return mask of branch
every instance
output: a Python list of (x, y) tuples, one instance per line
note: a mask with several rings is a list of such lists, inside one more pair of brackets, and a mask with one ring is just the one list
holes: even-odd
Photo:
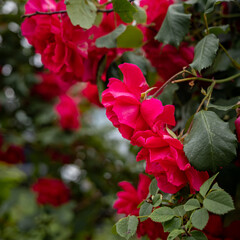
[[(33, 13), (29, 14), (26, 14), (22, 16), (22, 18), (33, 17), (31, 16), (42, 15), (49, 15), (60, 14), (64, 14), (68, 12), (65, 10), (59, 10), (61, 11), (45, 12), (37, 11)], [(97, 9), (97, 12), (108, 13), (115, 11), (112, 9)]]

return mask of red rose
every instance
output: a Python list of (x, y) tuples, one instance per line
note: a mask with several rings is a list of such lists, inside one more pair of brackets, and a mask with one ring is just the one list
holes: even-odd
[(163, 124), (175, 125), (174, 112), (174, 106), (170, 105), (164, 106), (162, 104), (159, 100), (155, 99), (145, 100), (145, 93), (148, 89), (148, 85), (140, 69), (134, 64), (124, 63), (118, 66), (122, 72), (124, 77), (123, 82), (118, 79), (112, 78), (109, 80), (108, 89), (103, 92), (102, 97), (102, 103), (106, 108), (106, 112), (107, 116), (116, 128), (117, 127), (124, 138), (131, 140), (131, 138), (136, 131), (161, 128), (165, 125)]
[(70, 196), (70, 192), (66, 185), (60, 180), (59, 179), (43, 178), (39, 178), (37, 182), (33, 184), (32, 189), (33, 191), (37, 193), (37, 202), (42, 205), (49, 204), (53, 206), (59, 206), (69, 201)]
[(155, 176), (158, 182), (158, 186), (161, 191), (168, 193), (175, 193), (188, 184), (189, 184), (192, 192), (196, 190), (199, 191), (200, 186), (209, 178), (207, 172), (200, 172), (194, 169), (190, 164), (184, 153), (182, 143), (177, 139), (171, 137), (168, 133), (163, 131), (159, 131), (155, 133), (149, 130), (150, 131), (140, 131), (133, 135), (132, 139), (132, 143), (141, 147), (143, 147), (137, 156), (137, 160), (147, 160), (146, 172)]
[(77, 105), (73, 99), (67, 95), (63, 95), (61, 96), (60, 97), (60, 101), (55, 107), (60, 119), (60, 124), (63, 129), (73, 130), (77, 130), (80, 126), (79, 119), (80, 113)]
[[(83, 61), (87, 56), (87, 52), (89, 37), (88, 32), (79, 27), (73, 26), (69, 18), (66, 14), (54, 14), (52, 15), (39, 15), (28, 18), (25, 19), (21, 27), (23, 36), (27, 38), (30, 44), (34, 46), (36, 52), (41, 54), (43, 64), (50, 70), (67, 78), (71, 81), (76, 80), (81, 80), (84, 68)], [(26, 12), (24, 13), (29, 14), (38, 11), (46, 12), (51, 11), (65, 10), (66, 7), (63, 0), (57, 3), (53, 0), (47, 0), (43, 1), (37, 0), (29, 0), (25, 6)]]
[(1, 151), (0, 156), (0, 160), (5, 162), (9, 164), (16, 164), (23, 163), (25, 161), (25, 157), (23, 149), (19, 146), (11, 145), (7, 148), (6, 152)]
[[(139, 181), (137, 189), (135, 189), (129, 182), (123, 181), (125, 182), (120, 182), (119, 185), (123, 190), (123, 191), (117, 193), (118, 198), (115, 202), (113, 208), (117, 209), (117, 213), (121, 214), (138, 216), (139, 214), (139, 208), (137, 208), (140, 203), (147, 198), (149, 190), (149, 186), (151, 182), (151, 179), (145, 175), (141, 174), (139, 176)], [(148, 220), (139, 223), (137, 231), (137, 235), (140, 237), (146, 235), (151, 239), (149, 240), (155, 240), (158, 238), (165, 239), (167, 238), (167, 234), (163, 232), (162, 224), (153, 222), (150, 218)]]
[(41, 79), (41, 82), (33, 87), (33, 92), (39, 95), (43, 98), (47, 100), (50, 100), (65, 93), (69, 88), (70, 86), (71, 85), (64, 81), (63, 82), (62, 78), (57, 75), (53, 73), (41, 73), (38, 75)]

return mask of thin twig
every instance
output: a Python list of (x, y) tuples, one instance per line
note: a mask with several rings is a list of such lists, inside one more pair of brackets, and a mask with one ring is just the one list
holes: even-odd
[[(68, 12), (65, 10), (61, 10), (59, 11), (45, 12), (37, 11), (33, 13), (29, 14), (26, 14), (21, 17), (23, 18), (30, 17), (38, 15), (49, 15), (60, 14), (64, 14)], [(108, 13), (115, 11), (112, 9), (97, 9), (97, 12)]]

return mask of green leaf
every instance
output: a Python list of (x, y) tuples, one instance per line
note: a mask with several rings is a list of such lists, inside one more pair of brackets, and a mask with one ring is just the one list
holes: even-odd
[(122, 20), (123, 21), (127, 23), (131, 23), (133, 20), (133, 16), (137, 11), (131, 3), (127, 0), (113, 0), (112, 2), (113, 4), (113, 8), (115, 12), (119, 14), (119, 15)]
[(165, 222), (171, 220), (174, 216), (174, 212), (171, 208), (167, 207), (163, 207), (159, 208), (152, 212), (150, 216), (149, 217), (155, 222)]
[(188, 33), (190, 25), (191, 14), (185, 14), (184, 12), (184, 8), (182, 4), (173, 4), (169, 6), (167, 14), (165, 18), (159, 31), (155, 37), (155, 39), (166, 44), (170, 44), (174, 46), (179, 46), (185, 35)]
[(171, 232), (170, 233), (167, 238), (167, 240), (173, 240), (181, 234), (185, 232), (184, 231), (183, 229), (176, 229)]
[(107, 87), (107, 82), (102, 81), (101, 77), (104, 71), (106, 66), (107, 58), (108, 57), (104, 56), (103, 59), (100, 60), (97, 74), (97, 85), (99, 97), (100, 103), (102, 100), (102, 93)]
[(15, 166), (10, 166), (4, 163), (0, 163), (0, 181), (3, 182), (19, 182), (23, 181), (26, 177), (25, 173)]
[(161, 194), (158, 194), (154, 195), (152, 202), (153, 201), (152, 205), (153, 203), (153, 207), (158, 207), (162, 202), (162, 195)]
[(221, 214), (225, 214), (230, 211), (235, 209), (234, 208), (233, 201), (230, 195), (226, 192), (222, 190), (217, 190), (210, 192), (206, 197), (203, 202), (203, 206), (210, 212), (221, 215)]
[(91, 28), (95, 21), (97, 14), (97, 9), (93, 1), (91, 0), (67, 0), (66, 3), (66, 5), (67, 13), (71, 21), (74, 26), (78, 25), (83, 28), (87, 29)]
[(200, 204), (198, 200), (196, 199), (190, 199), (185, 203), (184, 208), (184, 210), (187, 211), (192, 211), (196, 209), (200, 208)]
[(116, 230), (117, 232), (120, 236), (125, 238), (128, 239), (133, 236), (136, 232), (138, 224), (138, 219), (137, 217), (133, 215), (134, 216), (129, 216), (120, 220), (116, 223)]
[(206, 240), (208, 239), (204, 233), (199, 231), (193, 230), (195, 231), (192, 231), (190, 232), (191, 236), (187, 236), (182, 239), (186, 240)]
[(162, 223), (162, 225), (165, 233), (166, 232), (170, 232), (181, 227), (181, 219), (177, 217), (174, 217), (174, 218), (168, 221)]
[(179, 89), (179, 86), (176, 84), (168, 84), (164, 89), (162, 93), (158, 96), (158, 98), (162, 103), (164, 105), (173, 104), (174, 93)]
[(129, 25), (125, 31), (117, 38), (117, 47), (122, 48), (137, 48), (142, 46), (143, 40), (143, 34), (141, 30), (135, 26), (133, 26)]
[(147, 16), (146, 12), (144, 8), (137, 6), (134, 2), (133, 6), (136, 8), (137, 12), (135, 12), (133, 16), (134, 20), (136, 20), (137, 23), (140, 24), (146, 23), (147, 17)]
[(200, 188), (200, 191), (199, 191), (202, 196), (205, 197), (205, 196), (209, 190), (213, 182), (219, 173), (216, 174), (204, 182)]
[(159, 189), (158, 187), (156, 178), (154, 178), (151, 182), (150, 186), (149, 187), (149, 193), (152, 195), (158, 194), (157, 193)]
[(117, 39), (126, 29), (128, 27), (122, 24), (115, 29), (115, 30), (108, 34), (104, 36), (97, 39), (95, 43), (96, 47), (101, 48), (105, 47), (108, 48), (116, 48), (117, 46)]
[(180, 206), (177, 206), (173, 208), (174, 214), (176, 216), (178, 216), (183, 217), (186, 213), (186, 212), (183, 205), (178, 205)]
[(203, 208), (202, 208), (200, 209), (199, 209), (193, 212), (191, 216), (191, 221), (193, 226), (198, 229), (201, 230), (205, 227), (209, 219), (209, 215), (207, 209)]
[[(139, 212), (139, 216), (147, 216), (151, 214), (153, 207), (153, 205), (147, 202), (144, 202), (141, 206)], [(145, 218), (140, 218), (140, 221), (144, 221), (148, 218), (147, 217)]]
[(189, 135), (185, 138), (184, 145), (184, 151), (190, 163), (198, 170), (202, 171), (209, 170), (216, 171), (218, 167), (224, 167), (233, 160), (236, 155), (236, 146), (237, 142), (236, 137), (231, 131), (228, 124), (221, 120), (214, 112), (202, 110), (195, 115), (193, 122), (193, 126), (191, 131)]
[(218, 26), (210, 27), (208, 29), (210, 34), (211, 33), (217, 35), (221, 34), (225, 34), (229, 32), (230, 31), (230, 27), (228, 23), (227, 25)]
[(206, 36), (196, 45), (194, 52), (194, 58), (193, 62), (189, 65), (193, 68), (199, 71), (199, 72), (203, 69), (208, 67), (212, 64), (217, 52), (219, 45), (219, 40), (214, 34), (210, 34)]
[(236, 104), (228, 106), (223, 106), (211, 104), (210, 105), (209, 103), (208, 108), (212, 108), (222, 111), (228, 111), (234, 109), (238, 109), (236, 108), (240, 107), (240, 104)]
[(215, 5), (216, 5), (222, 2), (229, 2), (234, 0), (207, 0), (207, 2), (205, 8), (205, 13), (209, 14), (210, 13), (214, 11)]

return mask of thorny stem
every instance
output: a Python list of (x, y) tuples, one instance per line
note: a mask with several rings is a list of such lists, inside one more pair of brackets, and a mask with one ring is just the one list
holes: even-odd
[(209, 33), (208, 24), (207, 20), (207, 16), (205, 12), (204, 16), (204, 20), (207, 32), (208, 35)]
[(172, 83), (178, 83), (188, 81), (193, 81), (191, 80), (196, 81), (194, 80), (209, 82), (224, 83), (232, 80), (238, 77), (240, 77), (240, 73), (236, 74), (224, 79), (215, 80), (206, 78), (196, 77), (185, 78), (177, 80), (172, 81)]
[(184, 69), (185, 70), (183, 70), (179, 72), (174, 75), (163, 84), (151, 97), (153, 98), (157, 96), (161, 91), (164, 87), (174, 80), (177, 76), (181, 74), (188, 73), (192, 75), (194, 74), (190, 72)]
[[(204, 97), (198, 108), (199, 109), (197, 109), (195, 114), (199, 112), (201, 109), (205, 101), (208, 99), (208, 102), (206, 107), (207, 107), (210, 101), (211, 96), (213, 91), (214, 86), (216, 85), (216, 81), (213, 80), (212, 84), (210, 86), (206, 96)], [(186, 134), (185, 135), (189, 134), (192, 128), (193, 122), (193, 118), (191, 122), (191, 123), (188, 129)]]
[[(31, 16), (42, 15), (47, 15), (62, 14), (67, 13), (67, 11), (65, 10), (61, 10), (59, 11), (45, 12), (37, 11), (33, 13), (29, 14), (26, 14), (22, 16), (22, 18), (33, 17)], [(113, 9), (97, 9), (97, 12), (108, 13), (113, 12)]]
[[(31, 17), (37, 15), (46, 15), (61, 14), (67, 13), (67, 11), (65, 10), (61, 10), (59, 11), (45, 12), (37, 11), (33, 13), (29, 14), (26, 14), (22, 16), (22, 18)], [(105, 13), (109, 13), (114, 11), (114, 9), (97, 9), (97, 12)], [(108, 5), (109, 4), (113, 2), (108, 2), (104, 4), (101, 4), (99, 7)], [(129, 0), (130, 3), (135, 1), (133, 0)]]

